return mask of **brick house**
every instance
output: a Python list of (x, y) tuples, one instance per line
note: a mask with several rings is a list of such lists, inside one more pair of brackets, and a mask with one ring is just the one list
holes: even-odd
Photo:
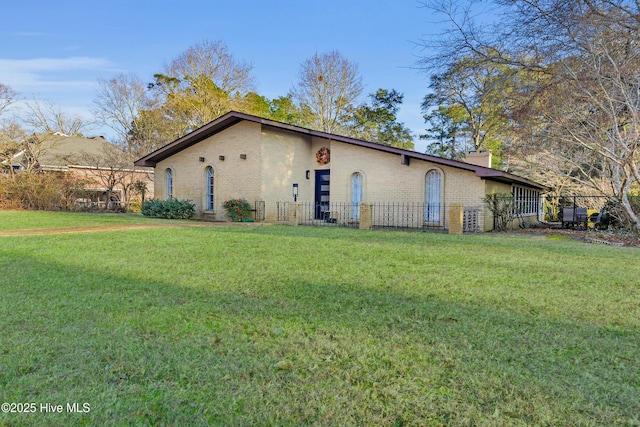
[[(490, 193), (511, 193), (521, 200), (521, 214), (532, 220), (538, 219), (540, 193), (545, 190), (544, 186), (521, 177), (491, 168), (490, 153), (469, 153), (466, 163), (290, 125), (237, 112), (231, 112), (137, 160), (135, 166), (155, 168), (155, 197), (189, 199), (195, 203), (198, 218), (227, 220), (221, 204), (227, 199), (242, 198), (256, 204), (258, 219), (271, 222), (290, 218), (291, 206), (297, 206), (298, 223), (308, 220), (324, 220), (330, 222), (357, 223), (360, 218), (360, 207), (365, 205), (373, 210), (373, 225), (403, 226), (403, 221), (410, 217), (407, 227), (435, 226), (447, 230), (449, 223), (449, 207), (456, 206), (475, 209), (474, 218), (476, 230), (489, 230), (493, 228), (493, 217), (485, 212), (482, 199)], [(283, 212), (281, 206), (288, 206), (289, 211)]]
[(85, 182), (85, 195), (76, 201), (79, 208), (118, 208), (123, 202), (127, 202), (131, 192), (130, 186), (137, 181), (144, 182), (148, 189), (145, 195), (148, 199), (153, 197), (153, 169), (149, 168), (133, 169), (124, 152), (101, 136), (91, 137), (70, 136), (58, 132), (49, 134), (34, 134), (29, 138), (26, 148), (12, 157), (11, 164), (16, 173), (26, 170), (37, 170), (43, 173), (65, 173), (81, 179)]

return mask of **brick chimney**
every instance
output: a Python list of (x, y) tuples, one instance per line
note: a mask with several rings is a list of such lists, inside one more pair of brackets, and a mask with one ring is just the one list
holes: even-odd
[(492, 159), (492, 155), (490, 151), (480, 150), (470, 150), (465, 153), (465, 162), (475, 165), (484, 167), (491, 168)]

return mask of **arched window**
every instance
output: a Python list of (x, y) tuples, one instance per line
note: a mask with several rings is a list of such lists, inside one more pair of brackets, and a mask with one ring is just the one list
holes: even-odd
[(352, 206), (351, 211), (351, 215), (353, 219), (360, 219), (360, 204), (363, 200), (363, 174), (356, 172), (351, 177), (351, 200)]
[(169, 168), (167, 169), (166, 170), (166, 198), (169, 199), (173, 198), (173, 174), (172, 170)]
[(205, 183), (206, 187), (206, 210), (210, 211), (214, 211), (214, 175), (213, 168), (209, 166), (206, 169), (206, 179)]
[(442, 189), (442, 173), (437, 170), (433, 169), (428, 171), (425, 178), (425, 222), (432, 223), (441, 223)]

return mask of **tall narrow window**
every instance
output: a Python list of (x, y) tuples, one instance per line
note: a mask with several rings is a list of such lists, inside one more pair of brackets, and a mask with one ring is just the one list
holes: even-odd
[(210, 211), (214, 211), (214, 173), (212, 167), (207, 167), (206, 170), (206, 210)]
[(351, 178), (351, 203), (352, 201), (351, 215), (353, 219), (360, 219), (360, 204), (363, 199), (363, 177), (361, 173), (354, 173)]
[(166, 170), (166, 198), (169, 199), (173, 198), (173, 174), (171, 169), (170, 168)]
[(425, 180), (425, 187), (426, 191), (425, 198), (425, 222), (432, 223), (441, 223), (442, 186), (442, 174), (437, 170), (433, 169), (427, 172)]

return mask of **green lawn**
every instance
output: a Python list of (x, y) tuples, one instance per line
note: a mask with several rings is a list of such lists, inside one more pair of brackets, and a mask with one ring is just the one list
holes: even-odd
[(161, 222), (163, 220), (147, 218), (136, 214), (122, 214), (110, 213), (106, 214), (84, 213), (53, 212), (35, 211), (4, 211), (0, 210), (0, 231), (13, 230), (38, 229), (78, 227), (103, 226), (123, 225), (132, 224), (153, 224)]
[[(394, 425), (640, 425), (640, 249), (591, 245), (576, 241), (499, 235), (448, 236), (439, 234), (280, 226), (200, 226), (117, 230), (75, 234), (0, 236), (0, 402), (36, 403), (37, 414), (0, 413), (0, 425)], [(52, 224), (72, 224), (83, 215), (50, 213)], [(66, 403), (90, 403), (90, 413), (68, 413)], [(41, 413), (40, 404), (64, 405), (63, 413)], [(24, 212), (2, 213), (2, 224), (12, 221)]]

